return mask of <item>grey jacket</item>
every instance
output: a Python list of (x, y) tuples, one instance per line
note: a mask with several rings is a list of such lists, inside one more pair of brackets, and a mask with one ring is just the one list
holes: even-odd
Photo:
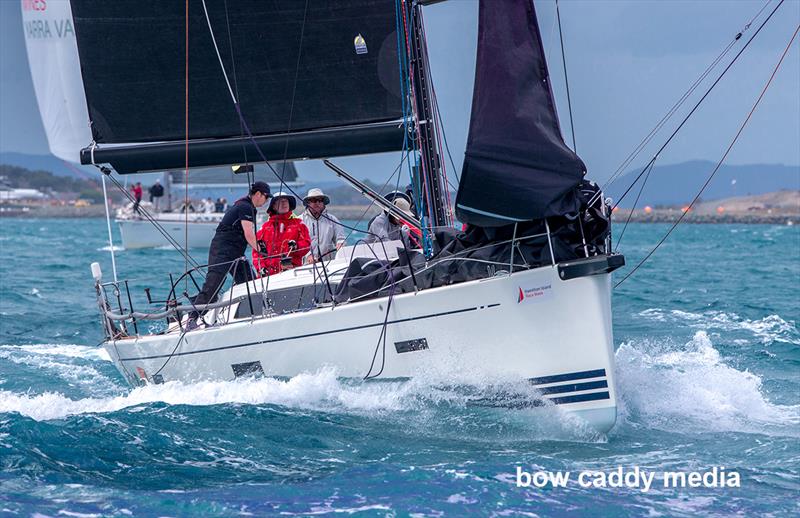
[(375, 218), (369, 227), (369, 233), (365, 239), (366, 244), (382, 240), (402, 240), (401, 226), (390, 222), (388, 214), (382, 213)]
[(311, 253), (317, 261), (322, 255), (327, 259), (333, 259), (333, 253), (329, 253), (336, 249), (336, 244), (344, 242), (346, 238), (345, 229), (341, 225), (339, 219), (325, 210), (321, 214), (319, 219), (315, 218), (307, 209), (300, 216), (303, 222), (308, 228), (311, 240)]

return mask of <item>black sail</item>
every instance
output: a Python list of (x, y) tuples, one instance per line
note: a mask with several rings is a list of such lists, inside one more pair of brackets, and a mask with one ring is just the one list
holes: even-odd
[[(399, 92), (395, 0), (235, 0), (205, 0), (219, 52), (218, 56), (200, 0), (188, 0), (188, 136), (202, 164), (244, 162), (216, 156), (249, 144), (224, 78), (220, 58), (251, 134), (262, 137), (304, 134), (307, 142), (339, 134), (329, 129), (358, 127), (361, 138), (346, 151), (350, 154), (370, 151), (370, 129), (374, 124), (385, 132), (389, 122), (402, 118), (402, 103)], [(151, 169), (170, 166), (159, 162), (170, 153), (169, 142), (182, 142), (186, 137), (185, 119), (187, 46), (185, 1), (173, 0), (71, 0), (72, 10), (93, 139), (98, 144), (159, 143), (146, 158), (139, 152), (134, 168)], [(290, 148), (298, 157), (283, 157), (287, 138), (266, 141), (273, 159), (308, 157), (304, 149)], [(402, 130), (396, 131), (399, 136), (389, 147), (402, 147)], [(213, 147), (194, 144), (213, 139)], [(336, 151), (335, 141), (325, 151)]]
[(583, 162), (564, 142), (561, 134), (542, 44), (532, 0), (481, 0), (479, 10), (479, 24), (476, 71), (470, 127), (462, 174), (456, 201), (456, 213), (460, 221), (480, 226), (497, 226), (573, 212), (579, 208), (575, 189), (586, 171)]

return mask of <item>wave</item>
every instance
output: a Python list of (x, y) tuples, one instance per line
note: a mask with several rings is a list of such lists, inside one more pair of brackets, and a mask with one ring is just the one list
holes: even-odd
[(136, 388), (124, 395), (72, 399), (58, 392), (23, 394), (0, 390), (0, 413), (18, 413), (38, 421), (56, 420), (82, 414), (95, 414), (121, 411), (140, 412), (143, 406), (156, 404), (200, 406), (223, 405), (274, 405), (294, 410), (316, 411), (380, 419), (386, 423), (396, 423), (395, 429), (420, 429), (438, 436), (454, 434), (480, 440), (498, 439), (573, 440), (584, 442), (606, 441), (605, 436), (596, 432), (579, 418), (557, 407), (508, 409), (504, 404), (527, 401), (536, 396), (532, 387), (526, 383), (470, 387), (435, 384), (422, 380), (365, 382), (340, 378), (333, 368), (323, 368), (316, 372), (299, 374), (287, 380), (270, 378), (229, 381), (209, 381), (186, 384), (176, 381)]
[(93, 360), (112, 361), (107, 352), (103, 348), (73, 344), (39, 344), (17, 345), (7, 345), (0, 345), (0, 357), (8, 358), (12, 354), (22, 352), (44, 356), (60, 356), (74, 358), (81, 358), (89, 360)]
[(15, 364), (28, 367), (33, 371), (35, 381), (25, 377), (25, 373), (16, 369), (18, 380), (28, 379), (28, 384), (37, 387), (45, 383), (67, 384), (71, 389), (94, 395), (115, 394), (125, 389), (114, 375), (108, 376), (97, 369), (104, 363), (107, 368), (111, 358), (102, 348), (73, 345), (51, 344), (35, 344), (20, 346), (0, 345), (0, 358)]
[(690, 341), (680, 348), (648, 341), (623, 343), (616, 353), (618, 381), (623, 406), (622, 413), (625, 419), (643, 422), (647, 425), (672, 430), (699, 432), (726, 431), (797, 433), (796, 425), (800, 423), (800, 405), (779, 405), (771, 403), (764, 394), (760, 377), (750, 372), (738, 370), (724, 363), (705, 331), (698, 331)]
[(750, 320), (733, 313), (728, 313), (720, 311), (709, 311), (701, 313), (695, 313), (679, 310), (665, 310), (657, 308), (650, 308), (639, 313), (640, 316), (659, 322), (677, 322), (685, 324), (693, 328), (700, 328), (705, 330), (716, 329), (724, 331), (749, 331), (764, 343), (770, 343), (776, 341), (785, 341), (793, 344), (800, 345), (800, 332), (793, 321), (787, 321), (776, 315), (772, 315), (756, 320)]

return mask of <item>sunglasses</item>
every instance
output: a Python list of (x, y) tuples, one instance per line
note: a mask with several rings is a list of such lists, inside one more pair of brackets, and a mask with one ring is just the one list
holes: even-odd
[(307, 201), (309, 203), (324, 203), (324, 198), (308, 198)]

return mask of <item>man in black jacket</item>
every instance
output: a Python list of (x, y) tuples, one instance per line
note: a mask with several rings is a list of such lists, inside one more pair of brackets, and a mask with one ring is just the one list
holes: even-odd
[[(256, 208), (264, 205), (271, 196), (270, 189), (266, 182), (257, 181), (252, 184), (248, 195), (236, 201), (226, 212), (217, 228), (209, 249), (208, 270), (203, 286), (193, 302), (196, 305), (203, 305), (215, 301), (228, 272), (233, 276), (235, 284), (247, 282), (253, 278), (250, 265), (244, 256), (248, 243), (254, 250), (259, 250), (256, 238), (255, 227)], [(190, 331), (198, 327), (197, 320), (200, 314), (197, 310), (190, 314), (186, 329)]]
[(153, 204), (155, 211), (159, 211), (160, 199), (164, 194), (164, 189), (159, 180), (156, 180), (154, 184), (149, 188), (149, 201)]

